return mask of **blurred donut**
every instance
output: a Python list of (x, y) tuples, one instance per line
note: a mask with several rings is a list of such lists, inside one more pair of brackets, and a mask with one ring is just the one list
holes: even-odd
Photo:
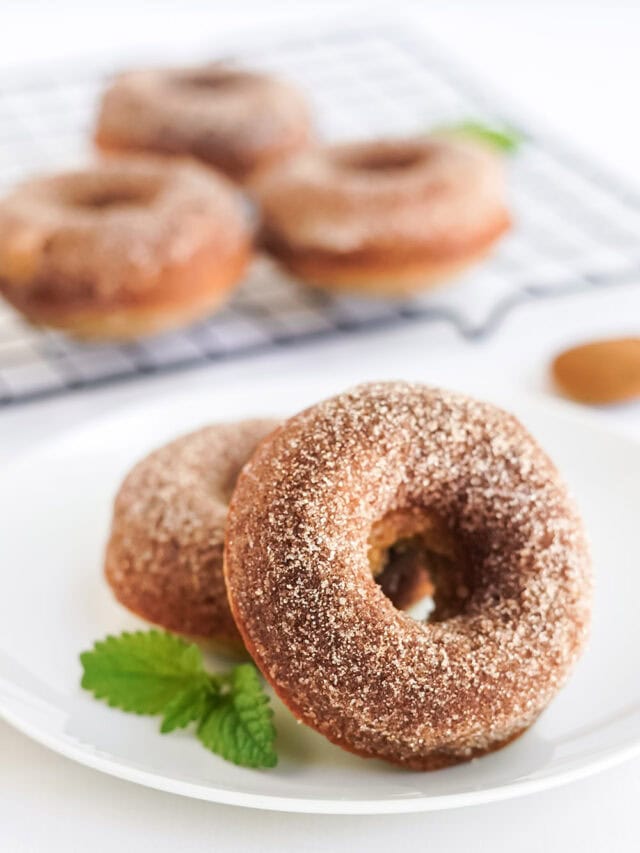
[(309, 283), (329, 290), (390, 297), (409, 295), (455, 277), (486, 254), (511, 224), (506, 206), (503, 168), (500, 158), (485, 145), (440, 136), (420, 139), (370, 142), (315, 148), (301, 153), (258, 177), (252, 187), (263, 212), (262, 241), (266, 249), (285, 270)]

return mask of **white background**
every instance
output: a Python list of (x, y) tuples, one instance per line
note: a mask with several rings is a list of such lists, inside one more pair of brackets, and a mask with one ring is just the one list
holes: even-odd
[[(216, 35), (241, 29), (281, 31), (301, 22), (370, 20), (374, 14), (391, 14), (424, 29), (536, 119), (552, 127), (640, 186), (640, 124), (637, 89), (640, 78), (640, 5), (628, 2), (450, 2), (374, 4), (164, 2), (59, 3), (0, 0), (0, 74), (10, 77), (13, 68), (54, 59), (128, 53), (203, 33), (214, 43)], [(0, 723), (0, 847), (1, 851), (150, 850), (156, 851), (243, 850), (406, 850), (630, 851), (639, 849), (640, 760), (561, 789), (510, 802), (444, 813), (386, 817), (336, 817), (271, 814), (186, 800), (113, 780), (56, 756)], [(545, 373), (550, 355), (572, 342), (600, 335), (637, 333), (640, 322), (640, 282), (614, 290), (554, 300), (516, 310), (489, 342), (474, 344), (461, 340), (444, 325), (415, 326), (287, 352), (12, 409), (0, 413), (0, 462), (52, 434), (122, 405), (179, 389), (255, 381), (260, 375), (302, 375), (319, 371), (339, 372), (342, 364), (357, 362), (363, 378), (376, 378), (376, 371), (401, 373), (406, 360), (423, 363), (425, 380), (463, 387), (480, 379), (491, 386), (516, 387), (541, 394), (552, 394)], [(640, 403), (594, 414), (640, 437)], [(1, 566), (6, 578), (12, 567)]]

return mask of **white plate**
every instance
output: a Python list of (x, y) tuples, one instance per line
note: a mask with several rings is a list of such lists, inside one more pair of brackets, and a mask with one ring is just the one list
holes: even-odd
[(415, 773), (349, 755), (296, 722), (277, 704), (279, 768), (267, 772), (234, 767), (204, 750), (190, 733), (160, 736), (156, 719), (131, 716), (109, 708), (80, 689), (78, 653), (103, 636), (142, 624), (115, 604), (101, 576), (101, 560), (113, 494), (130, 464), (154, 445), (209, 420), (291, 412), (336, 389), (335, 379), (331, 384), (243, 389), (184, 396), (114, 416), (37, 447), (5, 468), (0, 483), (2, 594), (0, 598), (0, 715), (36, 740), (73, 759), (116, 776), (161, 789), (217, 802), (289, 811), (340, 813), (379, 813), (424, 811), (492, 801), (554, 786), (587, 775), (640, 752), (640, 659), (638, 498), (640, 479), (640, 444), (612, 434), (564, 406), (529, 401), (509, 402), (555, 458), (578, 498), (590, 532), (597, 574), (596, 604), (591, 645), (569, 683), (531, 731), (507, 749), (468, 764), (434, 773)]

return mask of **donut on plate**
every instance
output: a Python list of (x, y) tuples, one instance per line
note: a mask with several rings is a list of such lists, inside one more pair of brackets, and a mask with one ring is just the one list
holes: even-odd
[[(377, 757), (418, 770), (432, 770), (480, 756), (506, 745), (530, 726), (562, 686), (584, 646), (590, 618), (591, 568), (581, 522), (551, 461), (517, 419), (491, 405), (457, 394), (401, 382), (365, 385), (321, 403), (292, 418), (263, 441), (239, 477), (229, 508), (225, 550), (225, 574), (232, 612), (248, 649), (275, 691), (298, 718), (344, 748), (362, 756)], [(398, 611), (371, 577), (372, 537), (391, 552), (394, 539), (431, 556), (434, 609), (425, 623)]]
[(308, 283), (334, 291), (392, 297), (410, 295), (454, 277), (483, 257), (508, 228), (511, 221), (506, 206), (503, 168), (500, 157), (483, 144), (435, 136), (420, 139), (368, 142), (321, 147), (305, 151), (258, 177), (251, 187), (262, 210), (262, 241), (265, 248), (284, 269)]
[(118, 76), (103, 96), (95, 137), (98, 146), (105, 151), (146, 151), (169, 155), (190, 155), (224, 172), (234, 180), (242, 181), (254, 172), (269, 166), (309, 143), (312, 134), (309, 110), (303, 97), (292, 85), (266, 75), (217, 64), (191, 68), (134, 71)]
[(224, 301), (243, 274), (251, 253), (251, 236), (242, 203), (228, 181), (195, 164), (142, 158), (115, 158), (93, 166), (26, 181), (0, 203), (0, 293), (32, 323), (55, 327), (77, 337), (101, 339), (129, 339), (180, 326), (213, 311)]
[(136, 465), (126, 477), (115, 500), (110, 536), (106, 551), (105, 572), (108, 583), (119, 602), (141, 617), (166, 629), (195, 638), (208, 639), (230, 649), (242, 649), (242, 643), (229, 609), (222, 569), (223, 542), (228, 502), (238, 474), (260, 440), (276, 427), (278, 422), (264, 419), (212, 425), (182, 437), (156, 450)]

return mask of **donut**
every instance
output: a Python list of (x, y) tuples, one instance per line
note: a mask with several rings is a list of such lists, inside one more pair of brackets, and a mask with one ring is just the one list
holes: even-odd
[(103, 96), (95, 137), (96, 144), (104, 151), (147, 151), (169, 155), (190, 155), (222, 171), (235, 181), (242, 181), (256, 171), (271, 165), (309, 143), (312, 134), (309, 110), (303, 97), (293, 85), (266, 75), (217, 64), (209, 64), (202, 67), (135, 71), (118, 76)]
[(137, 615), (168, 630), (195, 638), (206, 639), (231, 650), (243, 647), (228, 606), (222, 566), (224, 534), (228, 501), (238, 474), (260, 440), (277, 425), (277, 421), (257, 419), (209, 426), (177, 439), (153, 452), (137, 464), (125, 478), (115, 499), (111, 529), (105, 555), (105, 576), (117, 600)]
[(30, 180), (13, 191), (0, 205), (0, 293), (32, 323), (57, 328), (80, 338), (130, 339), (183, 325), (218, 308), (240, 278), (250, 257), (251, 236), (241, 201), (229, 183), (195, 164), (136, 158), (117, 158), (90, 167)]
[[(276, 692), (297, 718), (347, 750), (419, 770), (434, 770), (497, 750), (526, 731), (561, 687), (585, 644), (590, 617), (591, 579), (589, 557), (581, 522), (553, 463), (517, 419), (490, 404), (420, 385), (399, 382), (364, 385), (309, 408), (286, 422), (262, 442), (238, 478), (228, 513), (225, 553), (225, 575), (232, 613), (247, 648)], [(398, 611), (371, 577), (372, 534), (378, 545), (401, 541), (426, 555), (434, 588), (433, 610), (425, 622)]]
[(251, 187), (262, 211), (262, 242), (265, 249), (286, 271), (308, 283), (332, 291), (388, 297), (406, 296), (431, 287), (456, 276), (487, 253), (508, 227), (511, 221), (506, 206), (502, 161), (485, 144), (435, 137), (421, 139), (369, 142), (318, 147), (304, 151), (257, 177)]

